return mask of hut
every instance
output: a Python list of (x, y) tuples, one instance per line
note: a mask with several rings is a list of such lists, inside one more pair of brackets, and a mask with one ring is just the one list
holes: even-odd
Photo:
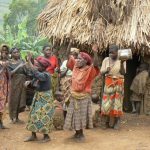
[(107, 46), (112, 43), (118, 44), (121, 48), (125, 48), (130, 47), (134, 54), (133, 60), (127, 62), (126, 88), (125, 103), (125, 109), (128, 108), (130, 95), (129, 88), (133, 78), (135, 75), (136, 69), (142, 58), (144, 58), (143, 60), (150, 63), (149, 55), (150, 51), (150, 0), (102, 0), (55, 0), (49, 0), (47, 5), (38, 17), (38, 27), (40, 34), (45, 36), (53, 40), (54, 42), (59, 40), (61, 44), (68, 40), (72, 43), (76, 43), (79, 45), (88, 45), (90, 46), (93, 42), (97, 42), (99, 46), (101, 54), (107, 54)]

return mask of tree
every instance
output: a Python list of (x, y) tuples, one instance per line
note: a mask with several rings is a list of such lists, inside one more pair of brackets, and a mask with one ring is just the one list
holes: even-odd
[(5, 14), (4, 19), (4, 31), (6, 30), (7, 26), (10, 26), (11, 32), (14, 35), (16, 35), (18, 31), (18, 24), (19, 24), (25, 19), (23, 18), (27, 18), (27, 31), (28, 35), (32, 36), (36, 36), (37, 34), (37, 27), (36, 29), (37, 24), (36, 19), (39, 13), (40, 13), (47, 3), (48, 0), (12, 0), (12, 2), (9, 7), (10, 11), (10, 13), (9, 14)]

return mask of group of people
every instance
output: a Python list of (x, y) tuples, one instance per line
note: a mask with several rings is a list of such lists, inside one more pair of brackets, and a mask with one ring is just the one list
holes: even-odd
[[(29, 99), (31, 106), (26, 129), (31, 132), (31, 136), (25, 140), (25, 142), (36, 141), (37, 137), (36, 133), (43, 133), (43, 142), (47, 142), (50, 141), (49, 133), (53, 130), (53, 118), (56, 111), (56, 107), (55, 100), (60, 101), (63, 106), (65, 123), (64, 124), (64, 129), (75, 130), (75, 133), (72, 138), (80, 141), (84, 140), (84, 134), (83, 130), (86, 128), (93, 128), (92, 111), (92, 104), (91, 89), (94, 79), (99, 75), (103, 75), (105, 79), (103, 90), (103, 94), (100, 105), (100, 115), (102, 118), (102, 128), (105, 129), (110, 127), (118, 130), (120, 126), (120, 119), (123, 114), (124, 83), (124, 76), (126, 72), (126, 60), (118, 60), (118, 51), (119, 47), (115, 45), (109, 45), (109, 57), (104, 58), (101, 68), (99, 67), (98, 56), (98, 47), (95, 43), (92, 48), (94, 54), (93, 58), (88, 54), (84, 52), (80, 52), (80, 50), (76, 48), (71, 48), (69, 57), (59, 66), (57, 57), (52, 54), (52, 48), (46, 45), (43, 49), (43, 55), (33, 59), (32, 55), (28, 54), (25, 61), (20, 58), (20, 50), (17, 48), (12, 48), (9, 52), (9, 47), (6, 45), (2, 45), (1, 49), (0, 72), (0, 122), (0, 127), (1, 129), (5, 128), (3, 124), (3, 117), (7, 101), (8, 103), (11, 123), (16, 123), (21, 122), (19, 118), (19, 113), (23, 111), (26, 105), (26, 101), (28, 96), (27, 89), (32, 88), (34, 92)], [(112, 117), (114, 121), (112, 125), (110, 125), (110, 120)], [(11, 59), (9, 59), (9, 54), (11, 54)], [(144, 77), (149, 77), (146, 73)], [(139, 90), (143, 90), (142, 86)]]

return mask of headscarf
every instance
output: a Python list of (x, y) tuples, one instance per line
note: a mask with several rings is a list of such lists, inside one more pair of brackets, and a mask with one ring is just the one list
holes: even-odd
[(110, 45), (109, 48), (109, 53), (112, 52), (116, 51), (116, 53), (119, 49), (119, 47), (118, 46), (113, 44), (114, 45)]
[(79, 52), (80, 50), (76, 48), (71, 48), (70, 52), (80, 53)]
[(46, 68), (51, 65), (50, 64), (49, 60), (42, 56), (40, 56), (36, 58), (36, 61), (42, 65), (42, 66)]
[(92, 63), (92, 59), (89, 54), (88, 54), (84, 52), (80, 52), (80, 56), (87, 61), (87, 65), (91, 65)]

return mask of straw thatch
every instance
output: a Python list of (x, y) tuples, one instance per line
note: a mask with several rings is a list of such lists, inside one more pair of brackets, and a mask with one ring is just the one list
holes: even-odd
[(150, 0), (90, 0), (50, 0), (48, 4), (41, 14), (39, 15), (38, 20), (40, 34), (46, 36), (50, 38), (59, 39), (63, 42), (64, 40), (69, 38), (73, 41), (76, 41), (82, 44), (90, 44), (94, 42), (98, 43), (100, 48), (105, 48), (108, 44), (113, 43), (119, 44), (121, 46), (131, 46), (136, 48), (137, 50), (142, 48), (147, 51), (150, 47)]

